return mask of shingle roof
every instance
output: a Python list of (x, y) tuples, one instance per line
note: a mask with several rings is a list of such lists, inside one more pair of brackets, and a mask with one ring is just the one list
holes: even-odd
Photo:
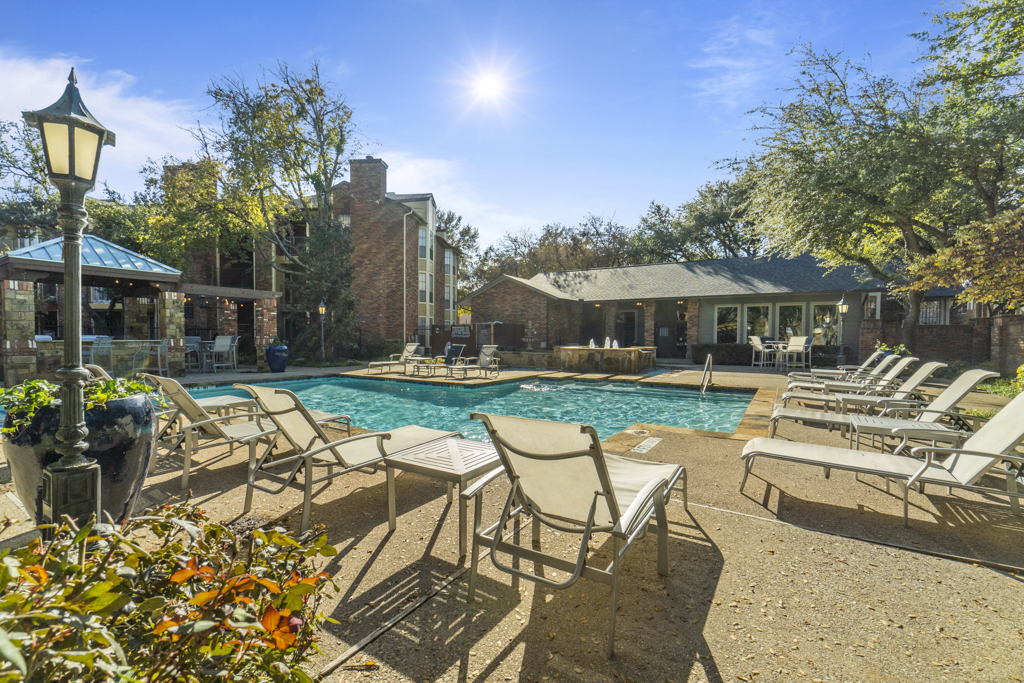
[(863, 280), (854, 267), (840, 267), (829, 272), (809, 254), (792, 259), (779, 258), (736, 258), (560, 272), (539, 274), (528, 280), (504, 275), (470, 294), (467, 299), (502, 280), (512, 280), (552, 298), (571, 300), (603, 301), (731, 296), (757, 294), (774, 294), (879, 290), (884, 287), (878, 279)]
[[(82, 237), (81, 260), (83, 266), (92, 266), (118, 269), (143, 273), (180, 274), (180, 271), (148, 257), (141, 255), (91, 234), (86, 234)], [(28, 259), (62, 263), (62, 239), (60, 237), (9, 252), (7, 256), (15, 258)]]

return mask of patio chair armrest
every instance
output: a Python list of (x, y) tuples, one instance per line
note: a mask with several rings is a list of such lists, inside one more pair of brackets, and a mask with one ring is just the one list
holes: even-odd
[(668, 481), (662, 477), (651, 481), (642, 489), (626, 511), (622, 513), (618, 522), (612, 530), (611, 534), (628, 537), (642, 518), (642, 514), (656, 494), (659, 489), (667, 489)]
[(881, 400), (880, 402), (884, 408), (894, 407), (895, 408), (914, 409), (927, 407), (930, 402), (926, 401), (910, 399), (895, 399), (889, 398)]
[(927, 438), (946, 441), (954, 441), (958, 438), (969, 438), (973, 433), (960, 430), (948, 429), (936, 429), (923, 425), (919, 428), (913, 427), (899, 427), (891, 429), (893, 436), (920, 439)]
[(479, 478), (476, 482), (460, 493), (460, 498), (467, 501), (480, 495), (485, 487), (492, 482), (499, 476), (505, 472), (504, 466), (499, 465)]
[(268, 416), (261, 412), (255, 412), (253, 413), (247, 413), (243, 415), (235, 414), (226, 415), (196, 422), (191, 422), (185, 426), (186, 429), (190, 429), (226, 420), (237, 419), (243, 416), (248, 417), (250, 416), (257, 419), (266, 417)]
[[(909, 408), (909, 411), (921, 413), (937, 414), (948, 417), (953, 417), (967, 422), (964, 418), (969, 418), (973, 416), (957, 411), (946, 411), (928, 408), (927, 406)], [(879, 415), (888, 417), (889, 408), (887, 408)]]
[[(309, 451), (297, 454), (281, 459), (274, 460), (272, 465), (276, 466), (315, 456), (323, 452), (348, 443), (363, 439), (375, 437), (381, 437), (382, 439), (390, 439), (391, 435), (387, 432), (373, 432), (344, 438)], [(359, 467), (366, 466), (366, 463), (361, 463)]]
[(946, 454), (951, 456), (956, 455), (970, 455), (986, 457), (1002, 460), (1007, 460), (1019, 464), (1024, 464), (1024, 456), (1019, 455), (995, 454), (988, 452), (954, 448), (935, 447), (926, 445), (913, 448), (911, 452), (915, 457), (922, 453), (929, 457), (936, 455)]

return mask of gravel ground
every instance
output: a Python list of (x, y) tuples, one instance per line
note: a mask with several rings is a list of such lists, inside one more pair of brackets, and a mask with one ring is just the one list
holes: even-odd
[[(636, 543), (626, 557), (621, 578), (615, 659), (605, 659), (609, 616), (609, 588), (583, 579), (564, 591), (512, 580), (481, 559), (477, 604), (467, 606), (465, 575), (429, 599), (325, 679), (331, 681), (748, 681), (876, 681), (887, 680), (1009, 681), (1024, 679), (1024, 610), (1020, 574), (869, 542), (869, 540), (1024, 567), (1023, 522), (995, 500), (931, 488), (926, 495), (912, 494), (911, 529), (902, 529), (899, 496), (886, 494), (881, 480), (836, 472), (826, 481), (820, 470), (767, 461), (756, 468), (744, 494), (739, 494), (741, 438), (721, 438), (648, 425), (634, 426), (651, 434), (620, 434), (606, 442), (607, 449), (623, 453), (648, 435), (664, 439), (641, 458), (685, 464), (689, 473), (690, 514), (677, 497), (670, 505), (669, 576), (657, 576), (655, 533)], [(340, 588), (326, 609), (341, 624), (327, 626), (322, 639), (321, 667), (428, 594), (466, 565), (458, 556), (457, 507), (446, 503), (444, 484), (408, 472), (397, 475), (398, 530), (388, 533), (384, 475), (349, 474), (317, 492), (312, 521), (326, 526), (329, 541), (341, 551), (326, 567)], [(193, 464), (192, 497), (216, 519), (247, 527), (267, 519), (296, 529), (302, 493), (293, 489), (276, 496), (256, 492), (254, 511), (241, 520), (246, 453), (203, 453)], [(180, 457), (160, 458), (143, 493), (148, 504), (179, 498)], [(790, 424), (780, 429), (780, 437), (837, 445), (845, 442), (824, 430)], [(777, 375), (716, 373), (715, 383), (776, 388), (782, 380)], [(487, 489), (484, 520), (496, 520), (508, 487), (498, 480)], [(542, 540), (545, 550), (570, 557), (574, 538), (546, 531)], [(611, 541), (598, 537), (591, 561), (607, 560)]]

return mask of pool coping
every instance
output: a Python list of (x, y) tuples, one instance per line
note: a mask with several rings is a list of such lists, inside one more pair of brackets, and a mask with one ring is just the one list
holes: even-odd
[[(530, 379), (542, 379), (548, 381), (579, 381), (593, 383), (616, 383), (678, 389), (701, 389), (698, 383), (658, 381), (658, 375), (650, 377), (634, 375), (607, 375), (535, 371), (524, 371), (515, 376), (488, 380), (478, 383), (474, 380), (459, 382), (450, 382), (400, 376), (358, 374), (354, 372), (344, 372), (282, 378), (268, 378), (251, 384), (263, 384), (273, 382), (303, 381), (346, 376), (361, 379), (459, 387), (467, 389), (502, 385)], [(721, 432), (666, 425), (635, 423), (630, 429), (655, 427), (659, 430), (704, 437), (747, 441), (753, 438), (768, 436), (770, 420), (778, 395), (778, 390), (761, 387), (727, 386), (714, 385), (705, 388), (709, 391), (749, 392), (753, 395), (734, 432)], [(220, 383), (205, 382), (190, 384), (188, 388), (205, 389), (220, 386), (229, 387), (243, 382)], [(609, 440), (623, 434), (624, 430), (611, 436)]]

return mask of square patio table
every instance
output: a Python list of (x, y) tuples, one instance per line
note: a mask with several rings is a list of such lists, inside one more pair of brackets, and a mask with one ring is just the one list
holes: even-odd
[(904, 438), (911, 438), (936, 442), (952, 443), (954, 448), (959, 448), (964, 440), (971, 435), (939, 423), (917, 423), (910, 421), (887, 417), (853, 414), (851, 418), (851, 429), (849, 437), (853, 447), (854, 439), (859, 450), (861, 434), (871, 435), (873, 444), (874, 436), (882, 436), (884, 445), (884, 437), (894, 437), (892, 430), (897, 427), (905, 431)]
[[(396, 531), (395, 470), (409, 471), (435, 479), (447, 482), (447, 499), (450, 504), (453, 499), (453, 485), (458, 484), (460, 493), (470, 481), (501, 466), (498, 455), (492, 444), (451, 437), (446, 437), (431, 441), (387, 455), (384, 459), (386, 467), (388, 498), (389, 530)], [(460, 557), (465, 557), (467, 546), (467, 501), (459, 497), (459, 543)]]

